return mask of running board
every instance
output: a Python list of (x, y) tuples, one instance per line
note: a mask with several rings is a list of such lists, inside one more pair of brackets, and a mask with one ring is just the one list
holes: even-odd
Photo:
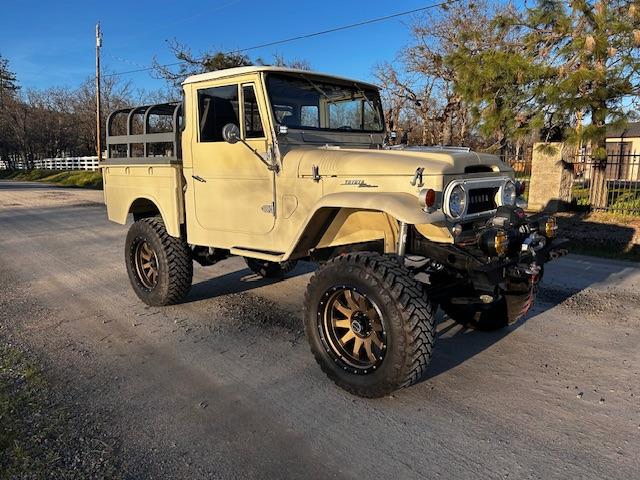
[(280, 263), (285, 255), (283, 254), (279, 254), (253, 250), (236, 247), (232, 247), (230, 250), (230, 254), (240, 256), (258, 259), (273, 262)]

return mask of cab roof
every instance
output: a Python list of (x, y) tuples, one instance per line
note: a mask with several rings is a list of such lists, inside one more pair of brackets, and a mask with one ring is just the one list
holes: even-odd
[(375, 88), (379, 88), (372, 83), (323, 73), (299, 69), (271, 66), (244, 66), (214, 71), (190, 76), (185, 79), (182, 85), (217, 79), (224, 78), (246, 74), (260, 72), (296, 73), (317, 77), (317, 76), (349, 82), (355, 82), (361, 85), (366, 85)]

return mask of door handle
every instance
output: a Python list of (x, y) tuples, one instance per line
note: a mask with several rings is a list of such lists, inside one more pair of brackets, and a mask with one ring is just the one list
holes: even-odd
[(192, 178), (197, 181), (201, 182), (206, 183), (206, 181), (205, 179), (201, 177), (196, 175), (192, 175)]

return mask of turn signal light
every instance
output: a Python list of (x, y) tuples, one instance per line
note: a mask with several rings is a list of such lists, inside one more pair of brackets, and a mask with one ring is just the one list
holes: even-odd
[(553, 217), (549, 217), (546, 222), (545, 225), (545, 234), (547, 238), (553, 238), (556, 236), (558, 227), (557, 224), (556, 219)]
[(419, 194), (419, 200), (422, 207), (427, 209), (431, 209), (435, 205), (436, 201), (436, 192), (432, 189), (422, 189)]

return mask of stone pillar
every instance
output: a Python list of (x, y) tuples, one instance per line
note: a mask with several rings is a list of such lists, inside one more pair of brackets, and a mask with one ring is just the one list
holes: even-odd
[(528, 201), (529, 209), (535, 211), (558, 211), (571, 202), (571, 191), (573, 183), (573, 171), (570, 164), (563, 159), (563, 153), (566, 154), (565, 145), (559, 142), (545, 143), (534, 143), (532, 161)]

